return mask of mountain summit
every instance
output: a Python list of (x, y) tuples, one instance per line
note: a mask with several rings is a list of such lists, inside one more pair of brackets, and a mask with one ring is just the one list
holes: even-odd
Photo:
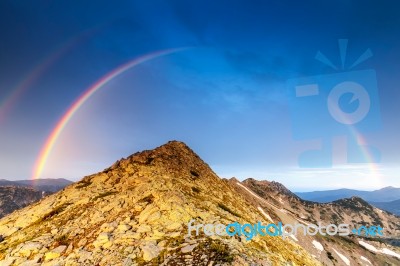
[(215, 263), (264, 264), (292, 261), (298, 265), (318, 265), (317, 261), (301, 247), (289, 241), (276, 237), (257, 238), (245, 243), (244, 238), (218, 237), (210, 238), (203, 235), (188, 237), (187, 224), (193, 218), (199, 223), (229, 223), (237, 221), (253, 223), (264, 220), (257, 209), (249, 204), (229, 186), (227, 182), (221, 179), (187, 146), (183, 142), (172, 141), (153, 150), (140, 152), (118, 161), (102, 172), (89, 176), (57, 193), (49, 196), (39, 202), (18, 211), (0, 220), (0, 234), (4, 239), (0, 244), (0, 258), (17, 266), (27, 261), (31, 263), (58, 263), (62, 265), (133, 265), (137, 264), (192, 265), (207, 265)]
[[(307, 222), (308, 217), (303, 218), (285, 208), (286, 197), (298, 198), (280, 183), (264, 181), (262, 187), (255, 181), (242, 183), (234, 179), (228, 180), (220, 179), (203, 160), (182, 142), (172, 141), (155, 149), (136, 153), (115, 163), (110, 167), (99, 173), (85, 177), (80, 181), (25, 208), (17, 211), (0, 220), (0, 264), (9, 265), (229, 265), (341, 265), (361, 263), (363, 258), (377, 265), (383, 262), (393, 263), (394, 257), (371, 252), (360, 246), (354, 238), (307, 236), (295, 236), (284, 238), (277, 236), (256, 236), (248, 241), (245, 236), (207, 236), (201, 229), (196, 236), (196, 229), (188, 236), (188, 223), (194, 219), (194, 224), (229, 224), (234, 222), (255, 224), (259, 221), (265, 224), (272, 223)], [(276, 198), (272, 202), (268, 195), (273, 192)], [(267, 184), (273, 185), (267, 190)]]

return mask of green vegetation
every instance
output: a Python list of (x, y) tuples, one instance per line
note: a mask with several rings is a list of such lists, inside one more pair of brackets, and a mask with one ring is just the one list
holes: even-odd
[(56, 244), (57, 242), (57, 246), (63, 245), (68, 246), (69, 244), (68, 237), (66, 235), (62, 235), (60, 236), (56, 238), (55, 239)]
[(326, 214), (326, 210), (324, 209), (323, 208), (320, 212), (320, 215), (322, 220), (325, 219)]
[(228, 246), (220, 241), (221, 240), (214, 240), (208, 239), (205, 241), (200, 242), (197, 248), (198, 253), (202, 254), (206, 254), (211, 257), (209, 258), (218, 264), (221, 263), (229, 263), (233, 262), (234, 258), (234, 257), (231, 253)]
[(331, 222), (332, 220), (334, 224), (339, 224), (340, 222), (340, 217), (337, 213), (333, 213), (331, 217), (332, 217), (331, 220)]
[(229, 263), (233, 262), (234, 258), (232, 254), (230, 252), (228, 246), (220, 242), (212, 242), (209, 249), (210, 251), (215, 253), (215, 257), (214, 259), (219, 262), (224, 262)]
[(182, 237), (178, 237), (176, 238), (171, 238), (167, 240), (167, 246), (170, 247), (178, 247), (185, 242), (184, 238)]
[(48, 213), (43, 216), (40, 220), (43, 221), (47, 220), (56, 215), (62, 212), (66, 209), (67, 206), (71, 205), (71, 203), (65, 203), (63, 204), (58, 206)]

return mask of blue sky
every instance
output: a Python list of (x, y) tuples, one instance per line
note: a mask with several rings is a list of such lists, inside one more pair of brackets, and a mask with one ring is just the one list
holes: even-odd
[[(184, 50), (148, 61), (122, 74), (104, 86), (85, 103), (73, 117), (55, 144), (41, 177), (79, 179), (85, 175), (102, 170), (118, 159), (142, 149), (150, 149), (173, 139), (182, 140), (190, 146), (222, 177), (254, 178), (280, 181), (293, 190), (304, 190), (346, 187), (372, 189), (390, 185), (400, 187), (399, 157), (400, 143), (399, 100), (400, 18), (396, 12), (400, 6), (392, 1), (304, 1), (281, 1), (272, 4), (267, 1), (148, 1), (96, 1), (83, 3), (78, 1), (0, 1), (0, 104), (4, 104), (21, 83), (32, 77), (26, 88), (0, 121), (0, 178), (15, 179), (27, 179), (31, 177), (35, 161), (48, 136), (62, 115), (81, 93), (106, 74), (122, 64), (146, 54), (171, 48), (187, 47)], [(381, 125), (368, 132), (360, 129), (372, 127), (368, 119), (364, 120), (364, 127), (343, 127), (348, 134), (330, 134), (333, 121), (322, 120), (314, 127), (306, 129), (315, 132), (325, 128), (323, 136), (332, 146), (332, 167), (303, 168), (298, 165), (301, 152), (320, 147), (322, 138), (296, 140), (295, 125), (304, 124), (291, 113), (293, 102), (287, 80), (321, 76), (350, 72), (349, 68), (335, 70), (316, 60), (315, 55), (319, 50), (336, 65), (341, 66), (338, 39), (348, 39), (346, 67), (350, 66), (368, 47), (374, 55), (350, 71), (375, 70), (378, 97), (373, 97), (372, 106), (378, 106), (378, 118)], [(379, 164), (364, 163), (358, 164), (348, 163), (346, 148), (350, 137), (355, 133), (367, 144), (378, 148), (382, 157)], [(299, 113), (318, 114), (325, 112), (325, 99), (322, 94), (318, 111), (311, 105), (301, 108)], [(360, 101), (348, 107), (353, 110)]]

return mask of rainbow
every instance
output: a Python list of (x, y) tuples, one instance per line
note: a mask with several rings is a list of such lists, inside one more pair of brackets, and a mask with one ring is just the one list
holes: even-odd
[(33, 169), (32, 180), (39, 179), (45, 166), (48, 158), (58, 138), (68, 123), (74, 115), (85, 102), (95, 93), (106, 84), (123, 73), (132, 68), (138, 65), (159, 57), (167, 55), (178, 52), (189, 48), (176, 48), (174, 49), (170, 49), (158, 51), (139, 57), (119, 66), (113, 70), (109, 72), (101, 78), (85, 91), (71, 104), (67, 110), (63, 115), (51, 132), (48, 137), (38, 156)]
[(93, 28), (82, 33), (77, 36), (70, 39), (62, 46), (58, 49), (48, 55), (42, 62), (31, 69), (27, 75), (21, 80), (4, 100), (0, 102), (0, 122), (4, 121), (7, 115), (13, 107), (26, 91), (35, 84), (36, 81), (53, 65), (66, 54), (81, 43), (85, 41), (91, 37), (98, 32), (99, 32), (99, 28)]
[[(372, 155), (372, 150), (369, 150), (366, 144), (368, 143), (364, 136), (358, 132), (358, 130), (353, 126), (351, 126), (350, 129), (351, 134), (353, 137), (355, 142), (358, 144), (366, 163), (370, 173), (370, 180), (372, 183), (373, 181), (376, 186), (382, 186), (383, 177), (380, 170), (379, 165), (379, 161), (376, 161), (375, 155), (373, 153)], [(348, 141), (347, 145), (349, 145), (349, 138)]]
[(383, 178), (379, 166), (379, 158), (375, 158), (377, 154), (373, 154), (373, 150), (369, 149), (367, 144), (368, 142), (362, 133), (360, 133), (356, 126), (351, 124), (354, 122), (346, 116), (343, 113), (339, 115), (342, 121), (344, 121), (348, 126), (349, 132), (349, 136), (347, 140), (347, 146), (352, 145), (350, 142), (353, 137), (354, 144), (359, 145), (360, 150), (370, 172), (372, 180), (378, 186), (384, 185), (382, 182)]

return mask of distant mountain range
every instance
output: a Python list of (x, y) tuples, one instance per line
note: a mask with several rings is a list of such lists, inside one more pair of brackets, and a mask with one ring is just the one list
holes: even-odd
[(38, 191), (32, 188), (27, 187), (9, 186), (0, 186), (0, 218), (14, 211), (29, 205), (33, 203), (38, 201), (49, 194), (46, 192)]
[(400, 216), (400, 199), (398, 200), (387, 202), (369, 202), (370, 204), (379, 208), (390, 212), (399, 216)]
[(0, 179), (0, 218), (15, 211), (28, 205), (38, 201), (44, 197), (60, 190), (74, 182), (64, 179), (49, 179), (27, 180), (9, 181), (11, 180)]
[(391, 212), (395, 214), (400, 215), (400, 188), (390, 186), (377, 190), (371, 191), (367, 191), (348, 189), (342, 189), (322, 191), (304, 192), (296, 192), (295, 194), (301, 198), (307, 200), (322, 203), (332, 202), (340, 199), (353, 197), (354, 196), (359, 197), (373, 205), (381, 209)]
[(33, 188), (38, 191), (56, 192), (69, 185), (73, 183), (72, 181), (66, 179), (60, 178), (58, 179), (46, 179), (26, 180), (22, 180), (12, 181), (4, 179), (0, 179), (0, 186), (7, 186), (28, 187)]
[[(400, 247), (393, 244), (400, 240), (400, 217), (374, 207), (357, 196), (329, 203), (319, 203), (303, 200), (289, 190), (282, 184), (273, 181), (248, 179), (241, 182), (235, 178), (222, 179), (192, 150), (182, 142), (172, 141), (155, 149), (139, 152), (118, 161), (101, 172), (89, 176), (6, 216), (0, 219), (0, 265), (199, 265), (293, 265), (322, 266), (377, 265), (400, 265)], [(317, 224), (345, 224), (352, 228), (373, 225), (384, 227), (385, 237), (366, 237), (351, 233), (347, 236), (316, 233)], [(300, 233), (286, 237), (253, 235), (254, 230), (245, 231), (244, 225), (255, 225), (259, 223), (293, 225), (313, 230), (307, 234)], [(206, 226), (220, 224), (239, 226), (234, 237), (215, 235), (210, 237)]]

